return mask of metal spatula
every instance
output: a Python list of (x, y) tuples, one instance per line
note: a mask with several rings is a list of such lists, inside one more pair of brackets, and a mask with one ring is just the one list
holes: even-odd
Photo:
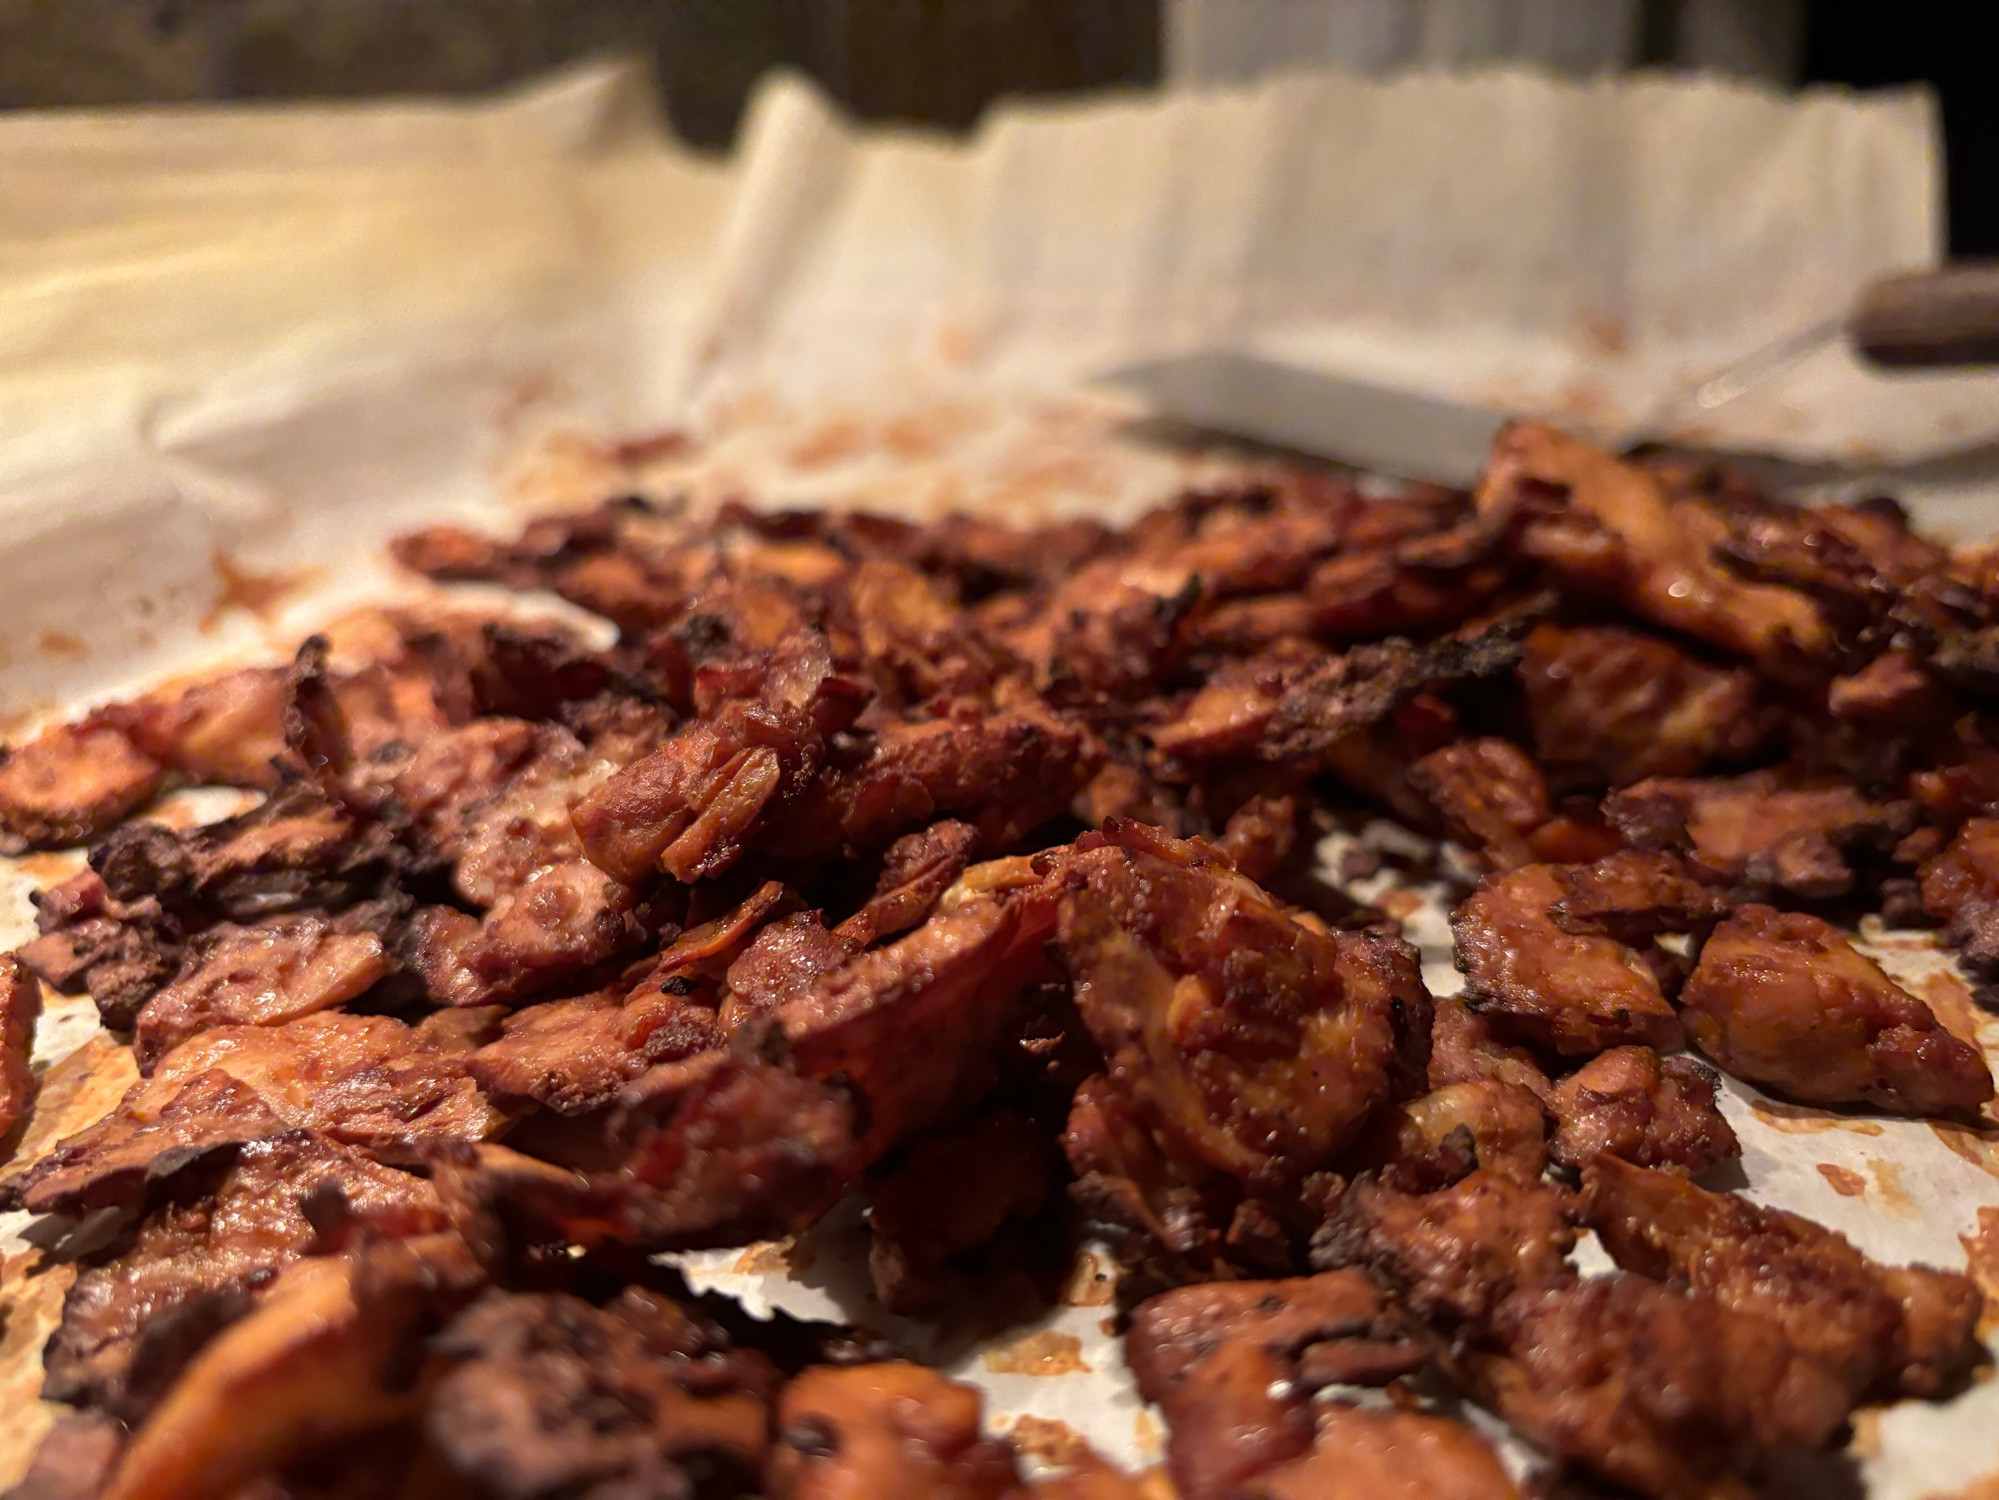
[[(1214, 349), (1114, 371), (1104, 379), (1142, 394), (1159, 414), (1183, 423), (1323, 456), (1384, 474), (1467, 489), (1476, 482), (1495, 435), (1511, 414), (1291, 366), (1252, 355)], [(1657, 415), (1653, 425), (1661, 432), (1734, 400), (1841, 336), (1861, 358), (1886, 370), (1999, 364), (1999, 263), (1964, 263), (1888, 278), (1869, 287), (1846, 315), (1789, 335), (1702, 379)]]

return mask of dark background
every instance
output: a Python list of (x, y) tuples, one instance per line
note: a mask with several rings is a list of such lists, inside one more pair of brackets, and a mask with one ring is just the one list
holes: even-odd
[[(1157, 85), (1162, 65), (1159, 0), (0, 0), (0, 108), (188, 100), (312, 97), (488, 89), (605, 49), (636, 50), (655, 57), (668, 116), (684, 139), (710, 149), (728, 145), (754, 79), (773, 65), (803, 68), (858, 116), (968, 128), (991, 100), (1006, 95)], [(1954, 255), (1999, 255), (1999, 5), (1992, 0), (1808, 0), (1797, 81), (1836, 81), (1866, 87), (1928, 80), (1940, 94), (1947, 137), (1951, 245)], [(1673, 57), (1672, 8), (1647, 0), (1641, 63)]]
[(1864, 88), (1926, 80), (1939, 92), (1945, 132), (1951, 251), (1956, 257), (1999, 255), (1999, 7), (1990, 0), (1822, 0), (1809, 8), (1802, 81), (1840, 81)]

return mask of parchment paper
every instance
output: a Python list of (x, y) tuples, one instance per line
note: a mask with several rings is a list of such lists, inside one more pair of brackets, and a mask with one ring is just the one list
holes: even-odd
[[(735, 161), (699, 160), (665, 141), (634, 72), (614, 65), (489, 105), (383, 105), (0, 120), (0, 559), (12, 606), (0, 618), (0, 703), (12, 730), (178, 669), (287, 649), (307, 625), (356, 600), (416, 590), (378, 561), (382, 538), (422, 519), (512, 525), (524, 510), (638, 488), (715, 499), (1118, 517), (1246, 462), (1148, 445), (1128, 404), (1080, 383), (1105, 366), (1216, 340), (1565, 416), (1613, 433), (1668, 397), (1685, 376), (1822, 316), (1878, 271), (1935, 260), (1938, 204), (1933, 111), (1923, 95), (1781, 97), (1713, 81), (1559, 84), (1526, 75), (1285, 78), (1248, 91), (1003, 110), (969, 143), (850, 128), (795, 80), (765, 88)], [(894, 1320), (867, 1305), (852, 1208), (795, 1244), (690, 1258), (690, 1271), (759, 1305), (861, 1320), (911, 1342), (987, 1389), (994, 1423), (1046, 1458), (1085, 1438), (1127, 1464), (1157, 1458), (1159, 1427), (1128, 1388), (1098, 1264), (1080, 1266), (1061, 1307), (1027, 1319), (989, 1296), (947, 1332)], [(1971, 1267), (1999, 1295), (1999, 1135), (1793, 1110), (1734, 1085), (1725, 1106), (1745, 1141), (1748, 1191), (1841, 1228), (1873, 1254)], [(1963, 377), (1885, 389), (1833, 355), (1728, 414), (1730, 440), (1797, 458), (1918, 455), (1999, 437), (1999, 385)], [(1999, 1386), (1987, 1381), (1951, 1403), (1862, 1414), (1854, 1446), (1871, 1494), (1897, 1500), (1964, 1492), (1999, 1476)], [(2, 1225), (8, 1319), (0, 1343), (0, 1481), (18, 1470), (49, 1414), (33, 1401), (36, 1350), (58, 1307), (61, 1275), (33, 1277), (18, 1221)], [(37, 1039), (50, 1086), (30, 1147), (110, 1106), (130, 1065), (97, 1038), (89, 1002), (55, 1001)], [(1878, 935), (1881, 952), (1960, 1033), (1999, 1047), (1999, 1034), (1924, 938)], [(1977, 452), (1903, 474), (1932, 515), (1970, 535), (1993, 531), (1990, 476)], [(1439, 993), (1456, 987), (1440, 910), (1419, 893), (1375, 893), (1405, 913)], [(7, 871), (0, 944), (25, 937), (27, 887), (62, 878), (69, 856), (34, 856)]]

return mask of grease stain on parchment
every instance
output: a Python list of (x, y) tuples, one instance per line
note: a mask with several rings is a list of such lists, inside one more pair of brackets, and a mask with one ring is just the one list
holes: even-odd
[(1923, 1497), (1923, 1500), (1999, 1500), (1999, 1471), (1995, 1471), (1960, 1489), (1948, 1492), (1933, 1492)]
[(1142, 1410), (1135, 1414), (1133, 1428), (1135, 1446), (1140, 1453), (1148, 1458), (1157, 1458), (1163, 1450), (1162, 1436), (1158, 1425), (1150, 1412)]
[(1984, 1310), (1979, 1325), (1981, 1334), (1990, 1337), (1999, 1332), (1999, 1207), (1985, 1206), (1978, 1209), (1976, 1228), (1958, 1237), (1967, 1254), (1966, 1272), (1978, 1287), (1984, 1299)]
[(1930, 1121), (1925, 1123), (1942, 1145), (1968, 1163), (1991, 1176), (1999, 1179), (1999, 1133), (1989, 1129), (1976, 1129), (1944, 1122)]
[(1030, 1334), (1004, 1347), (986, 1351), (982, 1356), (983, 1367), (989, 1372), (1035, 1376), (1056, 1376), (1090, 1373), (1091, 1367), (1081, 1358), (1081, 1340), (1075, 1335), (1050, 1329)]
[(1860, 1197), (1866, 1192), (1867, 1182), (1862, 1175), (1848, 1168), (1831, 1163), (1816, 1163), (1816, 1169), (1836, 1193), (1844, 1197)]
[(1921, 1217), (1920, 1209), (1904, 1183), (1900, 1166), (1883, 1158), (1869, 1157), (1865, 1162), (1874, 1179), (1876, 1191), (1875, 1201), (1883, 1211), (1894, 1217), (1912, 1219)]
[(1947, 970), (1941, 970), (1925, 976), (1918, 986), (1922, 998), (1944, 1028), (1960, 1039), (1975, 1047), (1983, 1045), (1983, 1034), (1993, 1023), (1977, 1004), (1970, 988), (1957, 974)]
[(1883, 1126), (1873, 1121), (1839, 1116), (1801, 1106), (1791, 1105), (1772, 1100), (1757, 1099), (1750, 1102), (1751, 1111), (1761, 1123), (1781, 1133), (1799, 1135), (1836, 1131), (1878, 1137), (1884, 1133)]
[(258, 572), (240, 563), (219, 548), (211, 554), (211, 567), (220, 589), (196, 628), (204, 635), (212, 635), (232, 612), (246, 613), (262, 624), (271, 624), (287, 602), (320, 580), (324, 570), (312, 566)]
[(43, 1265), (40, 1251), (29, 1251), (0, 1262), (0, 1449), (13, 1471), (0, 1471), (0, 1484), (14, 1484), (60, 1409), (39, 1398), (43, 1372), (41, 1348), (59, 1319), (64, 1298), (77, 1273), (74, 1264)]
[(1072, 1469), (1098, 1460), (1098, 1455), (1085, 1437), (1064, 1421), (1025, 1414), (1000, 1428), (1023, 1455), (1049, 1468)]

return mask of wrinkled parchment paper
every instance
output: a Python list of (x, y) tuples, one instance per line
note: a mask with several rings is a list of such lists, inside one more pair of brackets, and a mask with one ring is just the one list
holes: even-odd
[[(1561, 84), (1526, 75), (1284, 78), (1246, 91), (1002, 109), (971, 142), (851, 128), (795, 80), (764, 89), (735, 160), (698, 159), (666, 142), (635, 71), (606, 65), (494, 102), (0, 118), (0, 561), (10, 594), (0, 633), (8, 732), (177, 670), (284, 651), (308, 626), (357, 601), (423, 593), (380, 563), (380, 541), (419, 520), (511, 526), (528, 510), (634, 489), (773, 503), (1125, 517), (1187, 484), (1254, 465), (1147, 443), (1130, 404), (1084, 383), (1110, 365), (1217, 342), (1562, 417), (1603, 434), (1636, 427), (1689, 377), (1836, 310), (1869, 276), (1937, 258), (1938, 187), (1932, 106), (1921, 94), (1790, 98), (1712, 81)], [(1086, 1257), (1052, 1311), (1003, 1286), (982, 1290), (946, 1328), (891, 1318), (868, 1301), (858, 1206), (791, 1243), (685, 1258), (691, 1275), (750, 1304), (867, 1323), (985, 1387), (993, 1421), (1036, 1459), (1057, 1460), (1081, 1438), (1130, 1465), (1156, 1460), (1161, 1429), (1131, 1391), (1109, 1324), (1108, 1262)], [(1731, 1085), (1749, 1193), (1837, 1226), (1881, 1258), (1966, 1264), (1999, 1296), (1999, 1135), (1783, 1107)], [(1925, 520), (1970, 536), (1995, 530), (1986, 445), (1999, 439), (1999, 380), (1959, 375), (1884, 386), (1832, 351), (1725, 414), (1730, 444), (1819, 463), (1968, 452), (1899, 473)], [(1999, 1383), (1980, 1383), (1952, 1403), (1862, 1413), (1852, 1450), (1872, 1495), (1898, 1500), (1967, 1493), (1999, 1471)], [(39, 1274), (20, 1219), (0, 1223), (0, 1481), (18, 1472), (51, 1412), (32, 1399), (66, 1273)], [(38, 1036), (45, 1100), (22, 1148), (30, 1153), (110, 1107), (131, 1073), (84, 1001), (54, 1000)], [(1999, 1051), (1999, 1029), (1922, 936), (1867, 934), (1951, 1028)], [(28, 933), (27, 891), (74, 870), (74, 856), (38, 855), (0, 871), (0, 945)], [(1405, 917), (1440, 994), (1457, 987), (1437, 901), (1366, 888)], [(235, 805), (212, 794), (179, 798), (173, 816), (217, 817)], [(1804, 1470), (1795, 1492), (1826, 1493), (1823, 1473)]]

